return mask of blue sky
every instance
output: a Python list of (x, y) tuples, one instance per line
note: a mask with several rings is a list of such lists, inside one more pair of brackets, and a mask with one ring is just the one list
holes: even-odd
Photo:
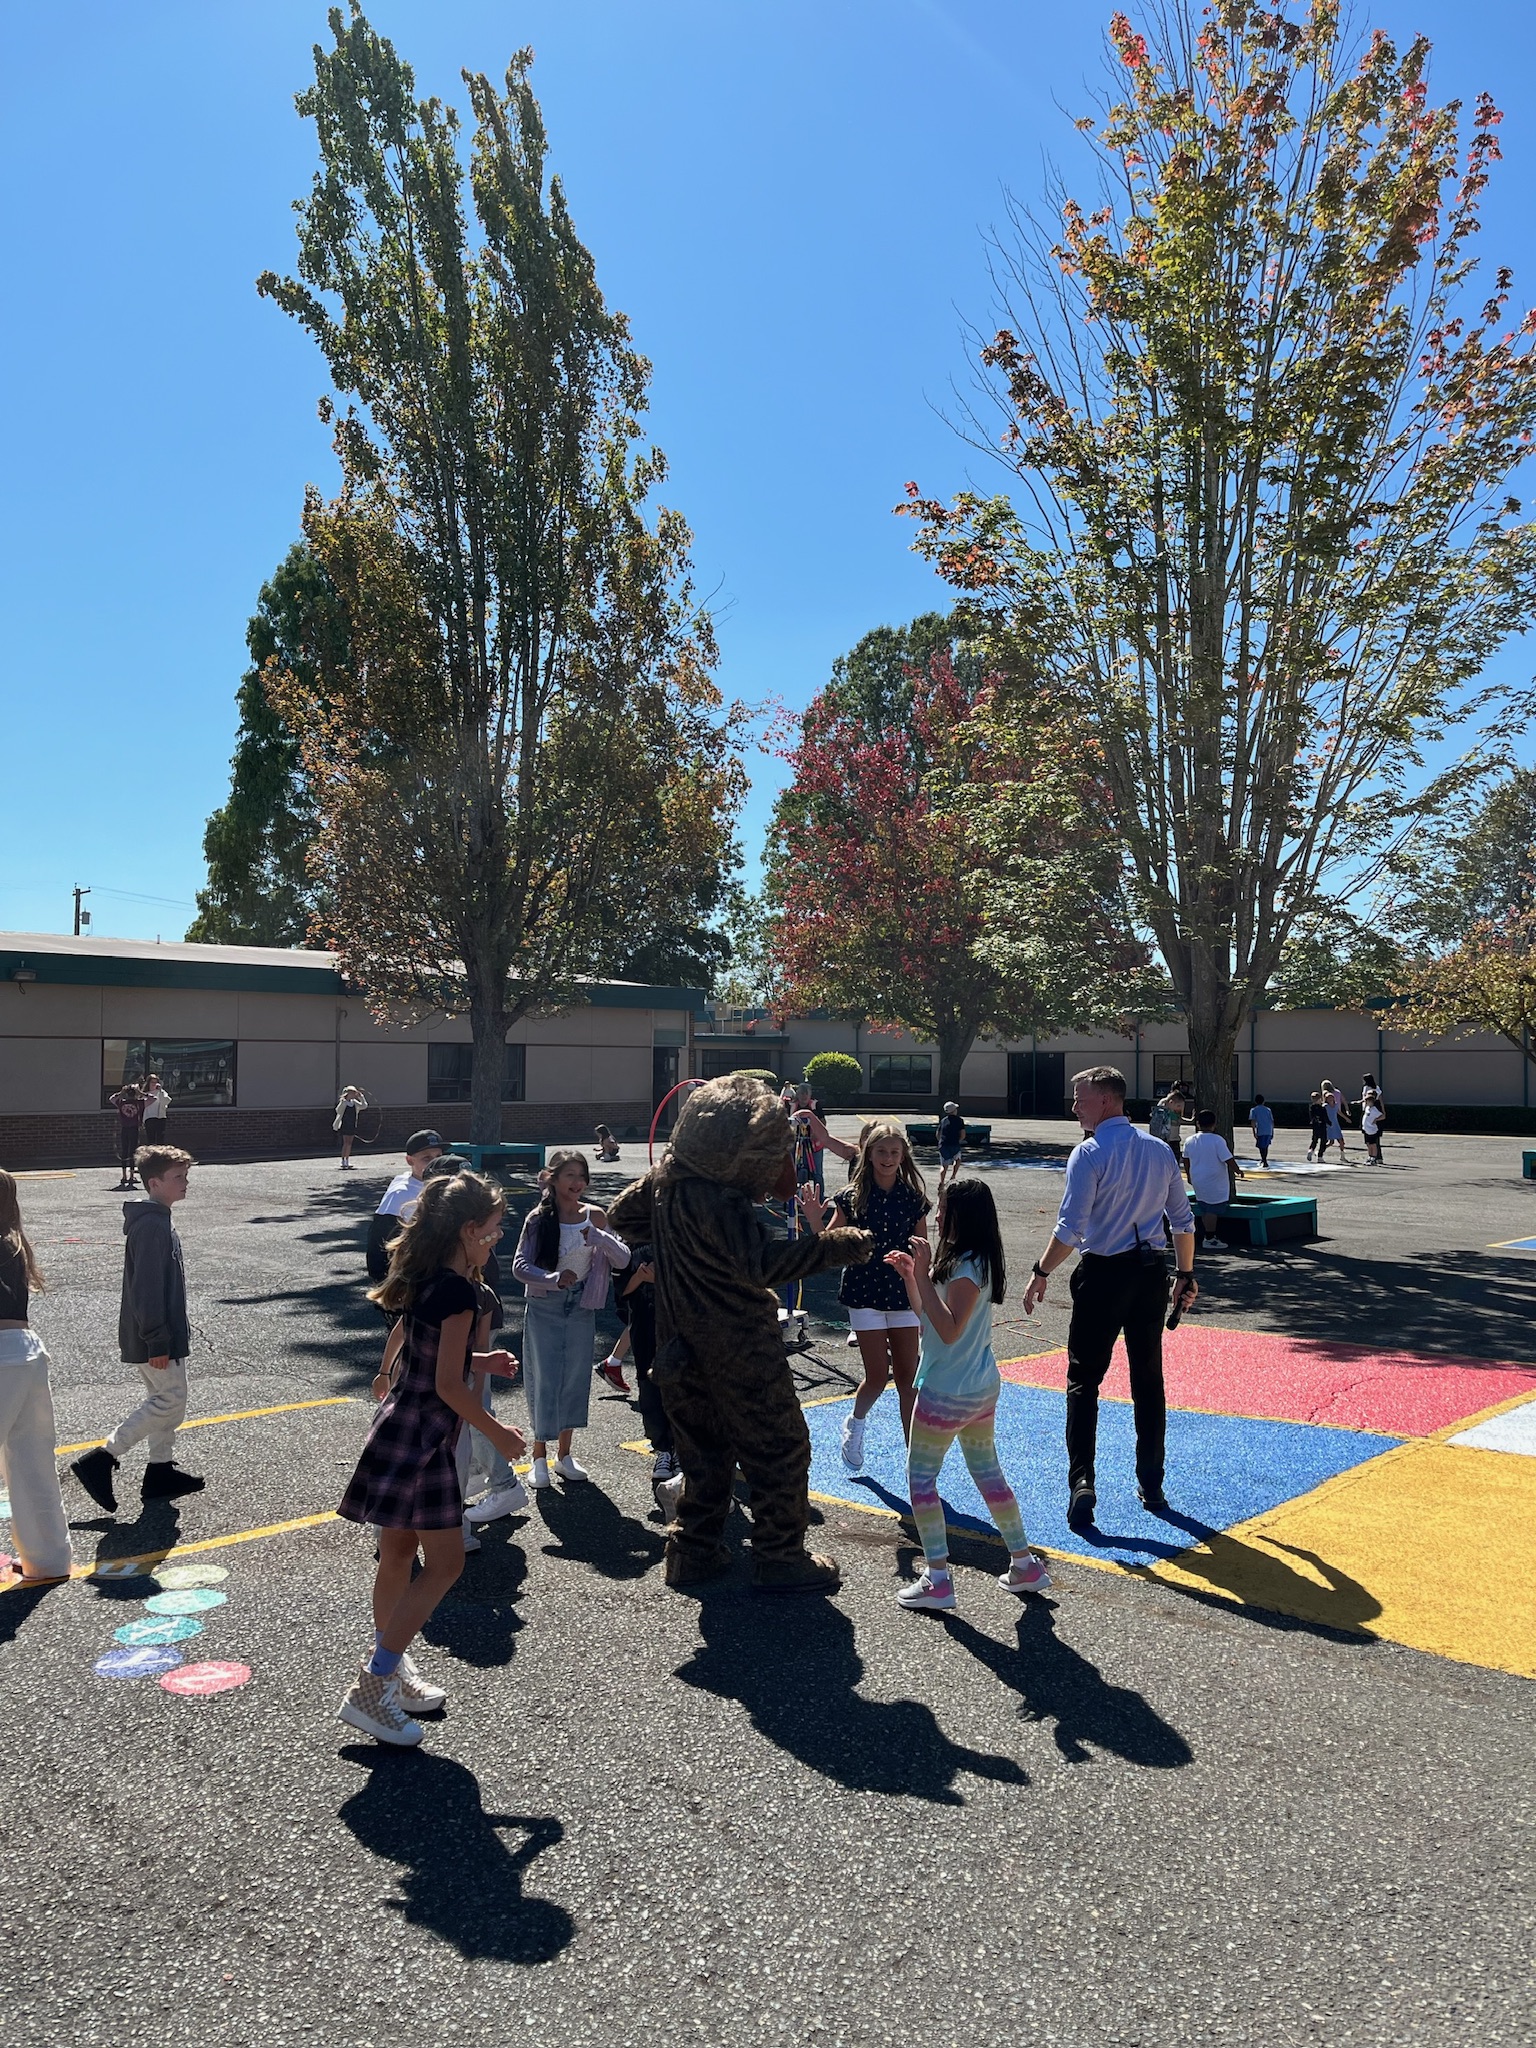
[[(462, 102), (461, 66), (500, 73), (513, 46), (531, 42), (553, 156), (610, 302), (626, 310), (654, 369), (652, 430), (672, 462), (667, 495), (693, 523), (699, 583), (717, 606), (727, 692), (803, 704), (860, 633), (945, 601), (891, 510), (909, 476), (938, 494), (999, 476), (960, 444), (940, 414), (969, 375), (963, 327), (990, 310), (982, 237), (1003, 215), (1003, 189), (1034, 199), (1051, 156), (1086, 190), (1071, 120), (1104, 77), (1099, 36), (1110, 9), (1012, 0), (568, 0), (374, 0), (369, 16), (415, 65), (419, 87)], [(98, 933), (179, 937), (201, 880), (203, 822), (225, 795), (245, 623), (260, 585), (296, 535), (305, 483), (334, 480), (327, 433), (315, 416), (325, 372), (307, 339), (253, 289), (259, 271), (292, 265), (292, 204), (313, 173), (312, 131), (293, 112), (326, 11), (312, 0), (80, 1), (68, 10), (12, 4), (0, 16), (0, 171), (9, 316), (0, 335), (9, 460), (0, 555), (7, 788), (0, 818), (0, 928), (67, 931), (73, 883), (91, 884)], [(1395, 35), (1432, 35), (1436, 100), (1490, 88), (1505, 106), (1504, 160), (1486, 211), (1485, 254), (1516, 266), (1518, 296), (1536, 297), (1536, 98), (1528, 11), (1509, 0), (1391, 2), (1364, 12)], [(780, 764), (761, 760), (746, 831), (758, 843)]]

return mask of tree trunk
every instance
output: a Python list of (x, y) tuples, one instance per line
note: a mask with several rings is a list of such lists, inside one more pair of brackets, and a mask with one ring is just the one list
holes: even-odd
[(1217, 1129), (1231, 1145), (1234, 1123), (1233, 1063), (1241, 1024), (1229, 1023), (1224, 1016), (1200, 1016), (1192, 1005), (1188, 1020), (1190, 1054), (1194, 1072), (1194, 1088), (1197, 1110), (1215, 1110)]
[(939, 1052), (938, 1097), (940, 1104), (947, 1100), (960, 1100), (960, 1077), (963, 1064), (975, 1041), (977, 1026), (969, 1020), (962, 1019), (941, 1027), (936, 1040)]
[(470, 1143), (495, 1144), (501, 1140), (502, 1098), (506, 1057), (505, 1046), (509, 1021), (505, 1005), (478, 994), (471, 1002), (473, 1049), (470, 1131)]

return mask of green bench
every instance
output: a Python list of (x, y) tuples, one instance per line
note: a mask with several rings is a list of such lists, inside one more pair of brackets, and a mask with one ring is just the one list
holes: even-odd
[(1219, 1221), (1221, 1236), (1227, 1237), (1229, 1224), (1246, 1230), (1248, 1244), (1255, 1247), (1268, 1247), (1272, 1242), (1310, 1239), (1318, 1235), (1316, 1198), (1302, 1195), (1287, 1196), (1247, 1195), (1239, 1193), (1233, 1197)]
[[(906, 1127), (909, 1142), (914, 1145), (937, 1146), (937, 1123), (908, 1123)], [(990, 1147), (992, 1128), (990, 1124), (975, 1124), (968, 1122), (964, 1125), (966, 1145), (986, 1148)]]
[(496, 1176), (505, 1171), (522, 1169), (536, 1172), (544, 1167), (547, 1149), (540, 1144), (508, 1142), (489, 1144), (465, 1143), (454, 1143), (451, 1148), (454, 1153), (467, 1159), (476, 1171)]

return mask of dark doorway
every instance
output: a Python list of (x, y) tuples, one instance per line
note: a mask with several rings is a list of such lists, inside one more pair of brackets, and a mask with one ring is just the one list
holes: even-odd
[[(677, 1086), (679, 1078), (680, 1048), (655, 1046), (653, 1050), (653, 1088), (652, 1103), (653, 1111), (659, 1107), (671, 1089)], [(668, 1132), (675, 1121), (677, 1103), (675, 1099), (667, 1108), (659, 1128)]]
[(1044, 1052), (1013, 1052), (1008, 1055), (1008, 1085), (1010, 1114), (1021, 1117), (1062, 1118), (1069, 1114), (1065, 1091), (1065, 1054)]

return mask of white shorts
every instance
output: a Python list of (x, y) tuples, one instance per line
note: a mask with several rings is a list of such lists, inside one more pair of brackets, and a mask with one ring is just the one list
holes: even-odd
[(854, 1332), (894, 1329), (917, 1329), (921, 1327), (919, 1315), (909, 1309), (890, 1311), (868, 1308), (850, 1307), (848, 1313), (850, 1329)]

